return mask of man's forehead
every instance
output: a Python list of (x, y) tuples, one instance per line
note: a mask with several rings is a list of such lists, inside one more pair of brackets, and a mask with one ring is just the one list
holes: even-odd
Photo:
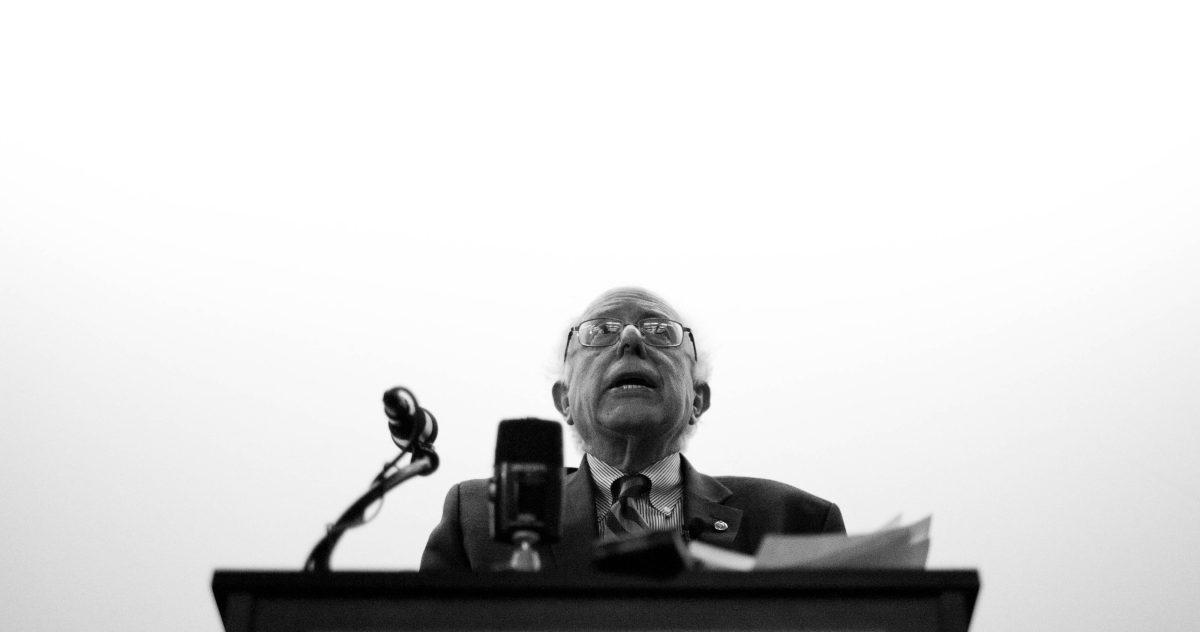
[(679, 315), (667, 302), (654, 294), (639, 288), (621, 288), (606, 292), (596, 299), (584, 312), (583, 319), (610, 316), (616, 316), (638, 318), (649, 316), (660, 316), (679, 321)]

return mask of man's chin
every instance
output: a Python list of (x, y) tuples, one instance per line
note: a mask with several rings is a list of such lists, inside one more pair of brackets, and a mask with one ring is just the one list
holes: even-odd
[(664, 418), (663, 411), (657, 406), (652, 406), (647, 403), (634, 401), (616, 403), (606, 406), (597, 417), (601, 425), (608, 429), (621, 434), (642, 434), (661, 426)]

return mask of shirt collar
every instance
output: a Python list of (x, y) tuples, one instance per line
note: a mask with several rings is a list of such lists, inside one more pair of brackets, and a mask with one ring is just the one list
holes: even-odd
[[(682, 497), (682, 482), (680, 453), (674, 453), (639, 472), (651, 480), (649, 503), (661, 513), (669, 514)], [(627, 474), (590, 454), (585, 455), (591, 474), (597, 506), (609, 507), (612, 503), (611, 486), (615, 480)]]

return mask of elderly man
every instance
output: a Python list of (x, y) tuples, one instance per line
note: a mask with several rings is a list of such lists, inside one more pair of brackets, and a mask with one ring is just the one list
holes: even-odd
[[(539, 547), (546, 569), (586, 570), (590, 563), (590, 549), (594, 540), (668, 528), (719, 546), (753, 554), (765, 533), (845, 533), (842, 517), (836, 505), (788, 485), (764, 479), (741, 477), (711, 477), (697, 472), (680, 453), (688, 435), (711, 402), (711, 393), (693, 335), (673, 308), (657, 296), (639, 288), (619, 288), (606, 292), (590, 304), (567, 335), (562, 374), (551, 390), (555, 406), (578, 435), (586, 455), (579, 468), (569, 468), (563, 482), (562, 542)], [(511, 547), (493, 542), (490, 537), (486, 478), (456, 484), (448, 493), (441, 522), (431, 534), (421, 562), (421, 570), (446, 569), (488, 570), (510, 559)]]

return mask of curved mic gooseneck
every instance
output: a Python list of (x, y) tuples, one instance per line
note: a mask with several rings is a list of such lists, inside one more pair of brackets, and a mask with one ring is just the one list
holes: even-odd
[[(396, 387), (384, 393), (383, 401), (393, 441), (402, 450), (393, 460), (385, 464), (366, 492), (347, 508), (334, 524), (328, 525), (326, 534), (311, 551), (304, 565), (304, 571), (329, 573), (332, 553), (343, 533), (366, 522), (365, 512), (375, 502), (381, 500), (387, 492), (409, 479), (419, 475), (429, 475), (439, 467), (439, 459), (432, 445), (437, 435), (436, 417), (418, 405), (415, 395), (403, 387)], [(410, 462), (401, 468), (396, 466), (405, 454), (411, 454)]]

